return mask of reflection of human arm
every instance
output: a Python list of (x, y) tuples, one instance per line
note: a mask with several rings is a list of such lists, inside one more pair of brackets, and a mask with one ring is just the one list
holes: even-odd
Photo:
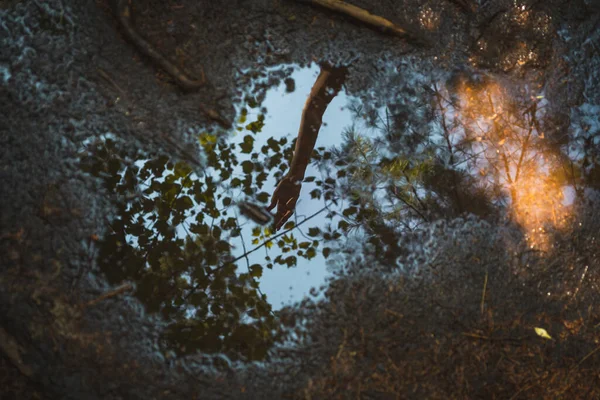
[(322, 122), (323, 115), (328, 105), (341, 89), (346, 73), (346, 68), (330, 68), (322, 65), (321, 71), (314, 85), (304, 107), (294, 154), (290, 166), (290, 170), (287, 174), (279, 183), (272, 197), (271, 203), (266, 209), (270, 211), (277, 206), (277, 210), (275, 218), (275, 229), (279, 229), (291, 216), (300, 193), (301, 183), (303, 179), (313, 151)]
[(302, 180), (311, 157), (322, 122), (323, 115), (329, 104), (341, 89), (347, 70), (345, 67), (337, 68), (331, 68), (326, 66), (322, 66), (321, 71), (313, 87), (304, 107), (295, 149), (288, 176), (294, 177), (298, 180)]

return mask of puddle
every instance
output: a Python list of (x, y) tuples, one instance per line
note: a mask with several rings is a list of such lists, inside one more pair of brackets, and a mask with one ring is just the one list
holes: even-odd
[[(289, 144), (296, 138), (301, 120), (302, 110), (319, 71), (318, 66), (314, 65), (309, 68), (297, 69), (291, 77), (295, 83), (294, 91), (290, 93), (285, 83), (269, 91), (262, 105), (267, 111), (262, 131), (254, 136), (254, 148), (259, 149), (266, 145), (269, 139), (279, 140), (285, 138)], [(260, 285), (261, 290), (267, 297), (275, 310), (286, 304), (298, 301), (309, 294), (311, 288), (318, 288), (324, 284), (328, 275), (326, 261), (321, 252), (316, 252), (316, 256), (309, 261), (303, 258), (299, 258), (296, 265), (290, 269), (285, 266), (263, 269)], [(323, 119), (323, 125), (319, 134), (316, 147), (323, 148), (339, 145), (342, 139), (341, 134), (351, 119), (351, 115), (347, 108), (348, 99), (343, 92), (335, 97), (329, 105)], [(295, 221), (300, 221), (323, 208), (323, 201), (311, 198), (309, 193), (318, 188), (314, 182), (303, 183), (301, 196), (296, 206)], [(256, 226), (250, 220), (242, 225), (242, 237), (247, 238), (246, 249), (250, 250), (257, 245), (251, 243), (252, 231)], [(325, 218), (326, 213), (322, 212), (310, 220), (309, 227), (322, 227), (331, 221)], [(249, 255), (248, 264), (265, 264), (265, 251), (259, 251)], [(265, 192), (273, 193), (277, 183), (274, 177), (270, 176), (264, 183)], [(238, 146), (243, 142), (244, 136), (251, 133), (245, 130), (236, 133), (230, 142)], [(236, 258), (243, 254), (243, 246), (240, 239), (236, 238), (231, 242), (235, 247), (233, 253)], [(306, 171), (306, 176), (320, 177), (320, 172), (315, 165), (309, 165)], [(260, 110), (250, 109), (247, 118), (252, 121), (260, 115)], [(241, 271), (247, 270), (247, 262), (242, 262), (238, 265)], [(299, 241), (306, 242), (307, 238)], [(239, 167), (237, 173), (242, 172)]]
[[(587, 386), (597, 360), (598, 294), (598, 195), (600, 187), (600, 133), (598, 23), (591, 0), (569, 8), (555, 2), (494, 1), (374, 2), (366, 13), (357, 2), (246, 2), (243, 7), (225, 7), (217, 2), (117, 1), (115, 10), (98, 1), (96, 13), (87, 4), (51, 2), (4, 2), (0, 7), (3, 57), (0, 76), (7, 127), (0, 136), (3, 157), (0, 246), (4, 251), (1, 280), (3, 369), (10, 372), (0, 383), (10, 398), (294, 398), (378, 397), (407, 398), (543, 396), (550, 392), (570, 393), (572, 398), (596, 398)], [(456, 364), (468, 372), (455, 379)]]
[[(542, 91), (530, 89), (513, 92), (489, 76), (461, 74), (457, 77), (428, 76), (420, 71), (399, 85), (397, 95), (381, 108), (347, 96), (342, 88), (345, 71), (314, 66), (297, 70), (259, 101), (248, 94), (240, 104), (231, 131), (195, 132), (206, 159), (202, 176), (184, 162), (176, 162), (165, 156), (121, 154), (115, 137), (89, 143), (81, 162), (85, 170), (102, 179), (107, 191), (116, 195), (117, 215), (110, 222), (110, 232), (101, 242), (99, 258), (102, 270), (112, 284), (134, 281), (136, 294), (150, 312), (159, 312), (170, 324), (164, 335), (166, 348), (185, 354), (193, 351), (222, 352), (250, 359), (262, 359), (280, 331), (277, 310), (310, 296), (321, 300), (329, 277), (346, 269), (344, 254), (371, 252), (375, 262), (390, 270), (397, 262), (399, 236), (437, 219), (473, 213), (484, 219), (505, 214), (523, 229), (531, 248), (548, 249), (548, 232), (562, 228), (568, 221), (581, 179), (565, 170), (565, 162), (582, 163), (584, 153), (575, 151), (568, 160), (548, 146), (543, 124), (548, 103)], [(276, 192), (280, 202), (270, 213), (267, 209)], [(301, 141), (305, 154), (294, 149), (295, 138)], [(289, 174), (300, 174), (281, 187)]]

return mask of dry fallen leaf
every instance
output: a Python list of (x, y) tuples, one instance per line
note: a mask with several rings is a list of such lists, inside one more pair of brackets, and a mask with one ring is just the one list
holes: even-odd
[(543, 338), (547, 339), (552, 340), (552, 338), (545, 329), (537, 327), (534, 328), (537, 335)]

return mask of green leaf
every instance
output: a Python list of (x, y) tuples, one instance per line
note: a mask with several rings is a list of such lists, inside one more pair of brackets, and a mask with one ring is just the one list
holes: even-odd
[(267, 145), (275, 152), (279, 152), (280, 150), (280, 146), (278, 142), (274, 139), (272, 137), (267, 140)]
[(343, 230), (346, 231), (348, 229), (349, 225), (349, 223), (343, 220), (340, 220), (338, 224), (338, 228)]
[(260, 278), (262, 276), (262, 272), (263, 270), (262, 266), (258, 264), (254, 264), (249, 267), (250, 275), (256, 278)]
[(174, 174), (177, 178), (181, 178), (186, 176), (192, 172), (192, 168), (186, 163), (180, 161), (175, 164), (174, 169)]
[(233, 178), (231, 182), (231, 186), (234, 188), (241, 186), (242, 182), (239, 178)]
[(238, 120), (238, 123), (242, 124), (246, 122), (248, 111), (246, 108), (244, 108), (241, 110), (241, 114)]
[(192, 200), (189, 196), (181, 196), (183, 197), (178, 197), (175, 202), (175, 209), (179, 211), (184, 211), (188, 209), (193, 208), (194, 204)]
[(216, 247), (218, 251), (224, 253), (229, 251), (230, 249), (230, 245), (229, 243), (222, 240), (220, 240), (219, 242), (218, 240)]
[(309, 228), (308, 233), (309, 236), (314, 237), (320, 234), (320, 229), (316, 227), (311, 227), (313, 228)]
[(257, 121), (255, 121), (245, 126), (245, 130), (246, 129), (256, 134), (257, 133), (261, 132), (263, 127), (264, 127), (264, 114), (259, 114), (258, 117)]
[(252, 151), (254, 142), (254, 138), (250, 135), (246, 135), (243, 140), (243, 143), (238, 144), (242, 150), (241, 152), (246, 154), (250, 154)]
[(257, 200), (263, 203), (267, 203), (269, 201), (269, 197), (270, 197), (269, 193), (263, 192), (261, 192), (256, 195)]
[(285, 229), (283, 230), (288, 230), (293, 228), (295, 225), (296, 224), (292, 221), (290, 221), (286, 223), (283, 228)]
[(342, 214), (347, 217), (353, 214), (357, 213), (358, 210), (357, 207), (351, 206), (353, 207), (349, 207), (345, 209), (344, 209)]
[(241, 163), (242, 168), (244, 173), (247, 174), (251, 173), (253, 170), (253, 164), (251, 161), (247, 160)]
[(297, 265), (297, 260), (296, 256), (290, 256), (285, 259), (285, 263), (286, 263), (288, 267), (292, 267), (296, 265)]

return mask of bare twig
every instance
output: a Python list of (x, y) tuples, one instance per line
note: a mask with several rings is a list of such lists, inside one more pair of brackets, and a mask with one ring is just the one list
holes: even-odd
[(306, 218), (298, 224), (293, 227), (278, 234), (273, 237), (266, 240), (258, 246), (238, 257), (232, 261), (234, 263), (263, 247), (268, 243), (271, 242), (280, 237), (295, 229), (300, 225), (316, 216), (327, 209), (327, 207), (323, 207), (323, 208)]
[(486, 271), (482, 293), (480, 308), (481, 315), (484, 311), (485, 299), (487, 286), (488, 280), (488, 271)]
[(598, 346), (584, 357), (578, 362), (577, 367), (578, 367), (585, 361), (590, 357), (596, 353), (596, 352), (600, 351), (600, 346)]
[(119, 295), (134, 289), (133, 286), (129, 283), (122, 285), (111, 291), (105, 293), (95, 299), (88, 302), (83, 305), (82, 310), (88, 307), (93, 306), (102, 301)]

